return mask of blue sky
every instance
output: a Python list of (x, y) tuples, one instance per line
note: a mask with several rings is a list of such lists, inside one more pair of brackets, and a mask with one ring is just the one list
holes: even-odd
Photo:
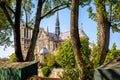
[[(83, 7), (85, 8), (80, 8), (79, 11), (79, 28), (82, 28), (88, 36), (89, 37), (89, 41), (92, 42), (96, 43), (97, 41), (97, 23), (90, 19), (88, 15), (87, 8), (88, 7)], [(70, 30), (70, 10), (66, 9), (59, 11), (59, 15), (60, 27), (61, 32), (65, 32)], [(43, 19), (41, 22), (40, 27), (46, 28), (45, 29), (45, 31), (48, 25), (48, 27), (50, 32), (54, 32), (55, 27), (56, 15), (56, 14), (48, 18)], [(117, 48), (120, 49), (120, 44), (119, 46), (120, 42), (119, 44), (120, 37), (120, 33), (115, 33), (113, 34), (111, 30), (110, 39), (110, 47), (109, 45), (110, 49), (112, 45), (114, 42), (117, 44)], [(0, 57), (7, 57), (12, 53), (14, 52), (14, 49), (10, 47), (8, 48), (4, 51), (2, 46), (0, 46)]]

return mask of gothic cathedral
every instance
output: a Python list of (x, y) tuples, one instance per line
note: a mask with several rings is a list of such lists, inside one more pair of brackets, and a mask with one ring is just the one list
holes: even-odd
[[(53, 33), (49, 32), (49, 31), (48, 27), (46, 31), (45, 32), (44, 28), (40, 28), (37, 41), (36, 40), (36, 45), (34, 53), (37, 54), (39, 53), (42, 48), (46, 48), (50, 53), (56, 53), (57, 50), (62, 43), (66, 40), (70, 38), (70, 34), (69, 30), (68, 32), (61, 33), (60, 30), (60, 28), (59, 15), (57, 11), (56, 19), (55, 28), (55, 32)], [(25, 55), (26, 54), (30, 44), (32, 35), (32, 28), (26, 28), (25, 26), (21, 26), (21, 43), (22, 51)], [(85, 38), (89, 39), (88, 37), (82, 29), (79, 29), (79, 33), (80, 37), (87, 37)]]

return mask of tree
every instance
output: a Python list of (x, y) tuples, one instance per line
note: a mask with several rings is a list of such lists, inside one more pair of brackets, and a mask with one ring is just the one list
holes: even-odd
[[(85, 55), (84, 55), (83, 51), (79, 37), (78, 30), (78, 17), (79, 11), (78, 13), (79, 7), (79, 0), (72, 0), (72, 4), (71, 17), (70, 32), (72, 42), (72, 46), (74, 54), (78, 69), (79, 69), (80, 79), (83, 80), (91, 80), (92, 79), (92, 75), (91, 75), (87, 73), (91, 73), (90, 70), (91, 66), (92, 67), (91, 63), (89, 59), (86, 61), (84, 58)], [(90, 66), (87, 65), (90, 64)]]
[(98, 45), (100, 48), (99, 56), (98, 57), (100, 66), (102, 64), (103, 64), (107, 54), (109, 45), (110, 33), (110, 25), (111, 27), (109, 20), (107, 16), (107, 12), (105, 6), (105, 1), (101, 0), (94, 0), (96, 7), (96, 12), (98, 13), (96, 13), (98, 25), (99, 34), (99, 38)]
[[(72, 42), (73, 50), (75, 57), (76, 62), (79, 70), (81, 73), (82, 70), (82, 66), (84, 66), (84, 63), (85, 65), (83, 58), (82, 57), (81, 50), (80, 52), (81, 47), (82, 47), (79, 39), (78, 28), (78, 16), (79, 4), (79, 0), (72, 0), (72, 5), (71, 16), (71, 20), (70, 33)], [(79, 74), (84, 74), (82, 73)]]
[(109, 50), (108, 48), (109, 48), (110, 31), (110, 28), (112, 28), (112, 31), (115, 32), (119, 32), (120, 30), (119, 28), (120, 14), (118, 13), (120, 9), (120, 8), (116, 6), (120, 5), (120, 1), (118, 0), (94, 0), (95, 5), (96, 9), (96, 13), (93, 13), (91, 6), (88, 10), (90, 18), (91, 18), (95, 21), (97, 21), (98, 25), (97, 30), (98, 28), (98, 47), (99, 53), (98, 53), (96, 58), (99, 59), (98, 64), (99, 64), (98, 66), (104, 63), (106, 56)]
[[(17, 59), (17, 61), (23, 61), (22, 53), (21, 49), (20, 40), (20, 23), (21, 9), (21, 4), (22, 0), (16, 1), (16, 6), (15, 11), (11, 9), (12, 8), (8, 6), (10, 5), (7, 5), (6, 1), (7, 2), (6, 0), (1, 0), (3, 1), (0, 0), (0, 6), (8, 20), (13, 29), (14, 37), (14, 42), (15, 46), (14, 44), (15, 48), (15, 52)], [(11, 12), (12, 11), (13, 14), (15, 18), (14, 21), (15, 21), (14, 23), (12, 18), (11, 20), (10, 14), (8, 12), (7, 6)]]
[[(49, 0), (38, 0), (37, 11), (36, 9), (37, 13), (36, 11), (35, 23), (34, 26), (33, 33), (30, 46), (28, 50), (27, 56), (25, 60), (25, 61), (29, 61), (33, 60), (33, 55), (36, 42), (37, 36), (39, 31), (39, 27), (41, 20), (45, 17), (49, 15), (49, 16), (53, 14), (57, 11), (65, 8), (68, 7), (69, 1), (58, 0), (54, 1), (54, 0), (53, 1)], [(9, 3), (13, 4), (12, 3), (14, 2), (15, 3), (13, 7), (13, 8), (9, 5), (8, 5), (6, 0), (0, 0), (0, 7), (3, 11), (3, 13), (6, 17), (9, 23), (12, 27), (14, 36), (14, 40), (15, 52), (17, 59), (17, 61), (21, 61), (20, 62), (24, 61), (23, 58), (21, 49), (20, 36), (20, 29), (21, 15), (22, 1), (24, 0), (18, 0), (14, 1), (15, 0), (9, 0)], [(12, 13), (13, 17), (11, 17), (9, 13), (7, 12), (10, 11)]]
[[(78, 16), (79, 12), (78, 14), (79, 6), (79, 0), (72, 0), (72, 4), (71, 17), (70, 33), (71, 37), (73, 50), (76, 62), (79, 70), (79, 73), (80, 75), (85, 73), (83, 71), (83, 66), (85, 66), (85, 62), (82, 57), (82, 52), (79, 50), (82, 48), (81, 43), (79, 39), (78, 28)], [(83, 74), (80, 78), (82, 79), (83, 78)]]

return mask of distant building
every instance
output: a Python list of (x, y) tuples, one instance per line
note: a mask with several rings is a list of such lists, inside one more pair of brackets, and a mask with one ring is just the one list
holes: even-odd
[(20, 36), (21, 34), (20, 38), (21, 42), (21, 47), (23, 55), (27, 55), (26, 54), (29, 48), (31, 40), (32, 32), (32, 28), (28, 27), (27, 29), (25, 26), (26, 25), (21, 25), (20, 30)]
[[(51, 53), (55, 53), (56, 51), (59, 47), (65, 40), (70, 39), (70, 31), (62, 33), (61, 34), (60, 29), (59, 16), (57, 12), (55, 27), (55, 32), (53, 33), (49, 32), (49, 31), (48, 27), (46, 31), (45, 32), (44, 28), (40, 28), (37, 41), (36, 43), (35, 54), (36, 54), (40, 53), (41, 49), (45, 48)], [(32, 29), (30, 28), (27, 29), (26, 27), (22, 26), (21, 27), (21, 41), (22, 51), (23, 53), (27, 53), (30, 43), (32, 34)], [(89, 39), (88, 37), (82, 29), (79, 29), (79, 33), (80, 37), (84, 37), (88, 39)]]

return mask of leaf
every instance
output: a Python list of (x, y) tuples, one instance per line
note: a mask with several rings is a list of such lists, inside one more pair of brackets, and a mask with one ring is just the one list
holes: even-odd
[(115, 32), (120, 32), (120, 30), (117, 25), (118, 24), (113, 24), (112, 26), (112, 30), (113, 34)]

